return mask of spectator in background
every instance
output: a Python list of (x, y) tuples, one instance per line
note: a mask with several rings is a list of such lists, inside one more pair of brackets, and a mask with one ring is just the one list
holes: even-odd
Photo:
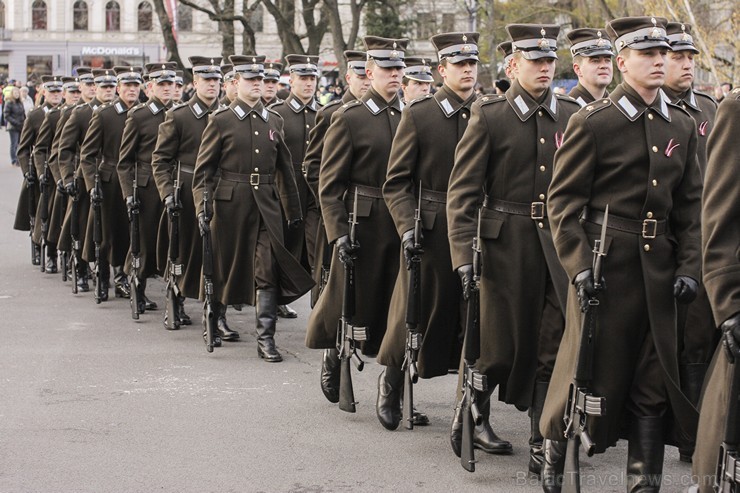
[(25, 86), (20, 88), (20, 100), (23, 105), (26, 115), (34, 108), (34, 102), (32, 98), (29, 94), (29, 90), (27, 86)]
[(718, 102), (722, 101), (733, 89), (733, 85), (728, 82), (724, 82), (715, 88), (715, 97)]
[(11, 140), (10, 151), (11, 165), (18, 166), (17, 149), (20, 135), (25, 119), (26, 112), (20, 99), (20, 90), (13, 86), (8, 96), (4, 98), (3, 113), (4, 119), (6, 123), (8, 132), (10, 133), (10, 142)]
[(28, 89), (28, 93), (29, 97), (34, 101), (37, 93), (37, 84), (36, 80), (32, 79), (31, 78), (28, 82), (27, 80), (26, 86)]
[(509, 89), (511, 84), (508, 80), (504, 79), (499, 79), (494, 82), (494, 87), (496, 95), (497, 94), (505, 94), (508, 89)]

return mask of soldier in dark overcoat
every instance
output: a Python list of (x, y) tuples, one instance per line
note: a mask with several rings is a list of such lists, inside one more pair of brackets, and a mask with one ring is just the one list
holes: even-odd
[(607, 289), (600, 298), (596, 322), (592, 384), (588, 390), (607, 400), (607, 415), (587, 418), (597, 454), (614, 445), (624, 430), (629, 441), (626, 480), (627, 491), (659, 491), (665, 444), (676, 440), (666, 435), (668, 417), (674, 418), (679, 440), (694, 433), (699, 414), (680, 390), (676, 346), (676, 303), (688, 303), (695, 297), (701, 268), (700, 215), (701, 184), (696, 160), (697, 140), (694, 122), (685, 111), (669, 102), (662, 91), (667, 43), (664, 18), (636, 17), (613, 20), (606, 27), (618, 50), (617, 65), (625, 81), (608, 97), (583, 108), (570, 120), (564, 141), (556, 156), (555, 171), (549, 193), (548, 212), (558, 254), (570, 280), (566, 330), (562, 340), (541, 421), (541, 429), (547, 440), (542, 482), (548, 492), (556, 487), (563, 446), (565, 408), (578, 357), (583, 308), (597, 292), (591, 269), (594, 243), (602, 228), (605, 208), (609, 207), (603, 274)]
[(414, 100), (425, 96), (431, 92), (431, 85), (434, 80), (431, 67), (431, 59), (422, 57), (407, 57), (405, 61), (406, 65), (402, 82), (402, 91), (404, 103), (408, 105)]
[[(482, 202), (481, 221), (482, 268), (480, 289), (481, 309), (481, 346), (476, 368), (488, 376), (489, 393), (483, 395), (483, 403), (498, 385), (498, 399), (523, 410), (531, 407), (530, 470), (537, 475), (541, 466), (542, 438), (537, 427), (564, 324), (563, 316), (567, 289), (567, 278), (558, 261), (547, 219), (546, 201), (554, 154), (561, 142), (569, 117), (580, 108), (571, 98), (554, 94), (550, 87), (555, 69), (558, 26), (515, 24), (506, 27), (512, 39), (512, 69), (515, 79), (505, 95), (485, 96), (473, 104), (470, 123), (457, 148), (448, 192), (447, 211), (452, 267), (457, 270), (465, 286), (472, 278), (472, 242), (477, 230), (478, 208)], [(456, 413), (453, 432), (458, 425), (460, 413)]]
[(279, 62), (266, 62), (264, 74), (261, 100), (265, 108), (282, 101), (277, 95), (278, 87), (283, 68), (283, 64)]
[[(224, 305), (245, 304), (256, 305), (256, 326), (259, 356), (269, 362), (283, 361), (274, 341), (278, 305), (293, 301), (309, 291), (313, 284), (311, 278), (285, 247), (283, 241), (283, 212), (294, 228), (301, 220), (300, 204), (289, 152), (282, 133), (283, 119), (276, 113), (264, 108), (260, 99), (265, 56), (230, 56), (236, 74), (237, 97), (230, 105), (213, 113), (204, 131), (193, 178), (193, 194), (201, 232), (211, 228), (214, 255), (213, 298)], [(204, 204), (204, 195), (208, 192), (208, 215)]]
[(613, 58), (614, 54), (611, 42), (605, 29), (581, 28), (569, 31), (566, 36), (571, 45), (570, 50), (573, 62), (573, 69), (578, 78), (578, 83), (568, 94), (582, 107), (594, 101), (608, 96), (607, 86), (612, 82), (613, 74)]
[(222, 85), (223, 95), (219, 102), (221, 106), (229, 106), (236, 96), (236, 92), (235, 73), (232, 64), (225, 64), (220, 67), (223, 75)]

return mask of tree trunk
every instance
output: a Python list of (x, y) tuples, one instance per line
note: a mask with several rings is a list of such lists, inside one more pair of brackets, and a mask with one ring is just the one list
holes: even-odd
[[(159, 21), (164, 39), (165, 46), (168, 54), (168, 60), (166, 61), (176, 62), (179, 67), (185, 67), (180, 57), (176, 38), (173, 32), (172, 25), (164, 4), (164, 0), (154, 0), (154, 5)], [(192, 76), (185, 70), (183, 76), (186, 84), (192, 80)]]

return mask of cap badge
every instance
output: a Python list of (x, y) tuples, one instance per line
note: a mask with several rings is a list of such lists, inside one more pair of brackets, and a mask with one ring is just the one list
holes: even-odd
[(597, 31), (598, 39), (597, 43), (596, 44), (597, 47), (602, 47), (608, 44), (608, 42), (604, 39), (603, 39), (601, 31)]
[(165, 69), (166, 67), (163, 63), (161, 67), (163, 69)]
[(681, 39), (683, 42), (687, 42), (691, 41), (691, 36), (686, 32), (685, 25), (681, 23), (682, 35)]
[(253, 71), (255, 72), (259, 71), (259, 65), (257, 64), (253, 64), (251, 67), (251, 71)]
[(463, 43), (467, 43), (467, 37), (465, 33), (464, 35), (463, 33), (462, 38)]
[(548, 40), (545, 38), (546, 32), (544, 28), (542, 28), (540, 32), (540, 33), (542, 37), (538, 42), (538, 47), (541, 49), (549, 49), (550, 45)]
[(473, 50), (469, 44), (466, 44), (462, 46), (461, 51), (463, 53), (468, 53)]
[(256, 59), (254, 56), (252, 59), (253, 64), (254, 63), (256, 63)]
[(214, 59), (212, 57), (210, 60), (211, 65), (215, 65)]
[(306, 59), (306, 63), (309, 63), (310, 65), (311, 61), (310, 57), (307, 57)]
[(397, 50), (397, 42), (394, 41), (393, 45), (393, 49), (390, 54), (390, 58), (397, 58), (399, 57), (399, 53)]

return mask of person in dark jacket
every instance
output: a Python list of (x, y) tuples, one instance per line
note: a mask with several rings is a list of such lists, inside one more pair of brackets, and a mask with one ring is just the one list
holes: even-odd
[(10, 148), (11, 165), (18, 166), (17, 149), (21, 132), (25, 119), (25, 111), (22, 103), (20, 99), (20, 93), (17, 88), (13, 88), (3, 107), (3, 116), (6, 123), (10, 138), (11, 143)]

